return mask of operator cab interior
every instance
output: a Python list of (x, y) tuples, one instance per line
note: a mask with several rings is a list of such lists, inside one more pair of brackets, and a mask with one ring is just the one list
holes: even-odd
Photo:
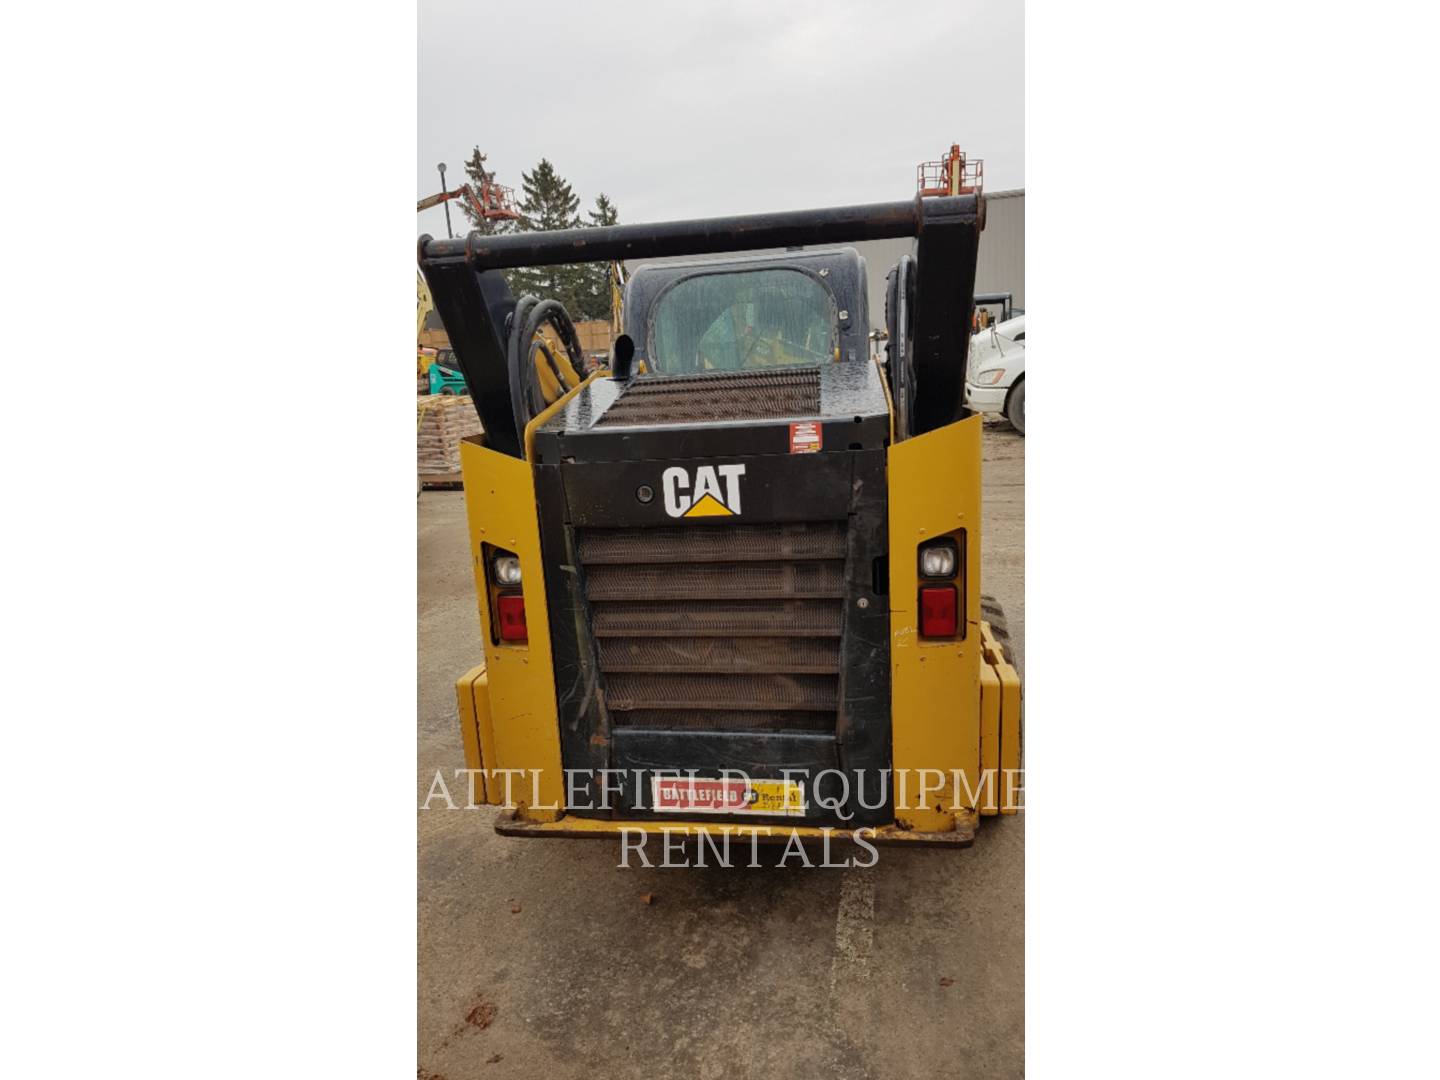
[(799, 270), (784, 268), (699, 274), (678, 280), (655, 299), (649, 325), (649, 371), (664, 375), (687, 374), (709, 371), (738, 371), (824, 363), (835, 360), (837, 336), (836, 303), (820, 282)]
[(720, 261), (644, 264), (633, 271), (627, 290), (625, 313), (626, 331), (634, 340), (644, 375), (668, 376), (759, 371), (818, 366), (867, 358), (862, 342), (868, 331), (864, 261), (853, 248), (785, 252), (786, 265), (776, 266), (776, 255), (739, 257)]

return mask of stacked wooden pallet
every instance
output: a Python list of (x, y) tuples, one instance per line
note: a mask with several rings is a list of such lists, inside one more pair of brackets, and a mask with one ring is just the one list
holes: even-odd
[(471, 398), (466, 395), (431, 395), (417, 398), (417, 466), (421, 484), (436, 486), (460, 483), (460, 441), (466, 437), (479, 434), (482, 428)]
[(577, 334), (582, 351), (587, 355), (595, 353), (609, 353), (611, 344), (611, 324), (608, 320), (596, 319), (594, 320), (582, 320), (575, 323)]

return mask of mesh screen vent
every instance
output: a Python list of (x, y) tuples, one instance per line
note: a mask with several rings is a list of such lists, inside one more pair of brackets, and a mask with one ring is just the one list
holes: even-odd
[(594, 426), (679, 424), (716, 421), (818, 416), (820, 412), (820, 380), (818, 367), (662, 377), (642, 377), (632, 380)]

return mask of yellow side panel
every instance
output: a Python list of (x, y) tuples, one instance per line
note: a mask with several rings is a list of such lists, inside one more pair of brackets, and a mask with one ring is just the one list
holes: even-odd
[(467, 672), (456, 683), (457, 711), (467, 769), (483, 769), (473, 685), (476, 679), (484, 676), (485, 669), (482, 664)]
[(488, 793), (483, 773), (487, 762), (493, 758), (493, 730), (489, 706), (488, 674), (483, 664), (470, 670), (456, 682), (458, 714), (467, 769), (478, 771), (474, 779), (475, 802), (499, 803), (500, 799), (498, 786), (492, 785)]
[[(492, 751), (481, 728), (481, 748), (486, 770), (522, 769), (526, 775), (511, 778), (511, 791), (520, 817), (535, 821), (555, 820), (563, 803), (564, 789), (549, 630), (532, 469), (526, 461), (490, 450), (478, 441), (462, 440), (460, 456), (482, 633), (485, 644)], [(488, 543), (515, 553), (520, 560), (529, 642), (522, 644), (497, 643), (492, 631), (481, 545)], [(503, 777), (486, 784), (493, 800), (505, 790)]]
[[(472, 699), (475, 713), (481, 768), (490, 769), (495, 758), (495, 744), (493, 722), (490, 705), (489, 682), (488, 671), (484, 671), (472, 682)], [(486, 788), (487, 796), (486, 801), (495, 804), (501, 803), (500, 789), (497, 785), (487, 782)]]
[(981, 707), (981, 743), (980, 764), (983, 781), (986, 785), (984, 792), (980, 794), (980, 813), (988, 816), (998, 812), (998, 783), (1001, 757), (1000, 736), (1001, 688), (1000, 680), (991, 666), (982, 663), (980, 671)]
[(1000, 785), (1002, 814), (1015, 814), (1021, 799), (1021, 688), (1018, 674), (1011, 664), (1002, 662), (996, 668), (1002, 689), (1001, 718), (1001, 764)]
[[(947, 831), (954, 828), (955, 770), (961, 770), (960, 803), (974, 803), (967, 794), (980, 793), (980, 643), (981, 418), (977, 415), (891, 446), (888, 452), (893, 763), (896, 772), (897, 818), (901, 827), (922, 831)], [(965, 635), (960, 641), (922, 641), (918, 634), (918, 543), (965, 528)], [(941, 770), (946, 782), (939, 801), (917, 808), (917, 789), (926, 782), (920, 770)], [(902, 794), (909, 809), (899, 810)]]

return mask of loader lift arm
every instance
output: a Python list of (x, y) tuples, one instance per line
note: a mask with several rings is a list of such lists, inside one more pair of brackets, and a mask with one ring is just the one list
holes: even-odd
[[(899, 355), (914, 388), (910, 431), (897, 431), (897, 439), (933, 430), (969, 415), (963, 400), (965, 362), (972, 318), (976, 254), (984, 217), (984, 196), (971, 194), (885, 203), (729, 217), (488, 236), (474, 232), (462, 240), (418, 239), (418, 258), (492, 448), (518, 458), (524, 454), (514, 415), (507, 359), (508, 326), (517, 305), (500, 271), (518, 267), (707, 254), (908, 237), (917, 239), (912, 273), (908, 275), (906, 348), (896, 349), (896, 331), (891, 336), (892, 357)], [(898, 373), (889, 371), (892, 390)]]

